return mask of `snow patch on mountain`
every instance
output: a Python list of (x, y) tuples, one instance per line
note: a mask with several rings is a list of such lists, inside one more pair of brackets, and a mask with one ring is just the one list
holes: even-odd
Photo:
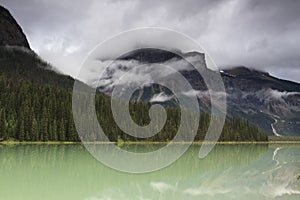
[(165, 92), (160, 92), (162, 93), (156, 94), (150, 99), (151, 104), (152, 103), (157, 102), (165, 102), (170, 100), (174, 98), (173, 94), (172, 96), (171, 94), (170, 96), (164, 93)]

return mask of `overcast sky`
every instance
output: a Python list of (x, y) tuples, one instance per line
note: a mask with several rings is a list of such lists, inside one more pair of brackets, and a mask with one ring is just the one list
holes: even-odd
[(215, 62), (219, 65), (243, 65), (265, 70), (278, 77), (300, 82), (300, 0), (294, 0), (186, 0), (182, 1), (168, 0), (164, 1), (158, 0), (81, 0), (0, 0), (1, 4), (8, 8), (24, 30), (32, 48), (44, 59), (66, 74), (76, 75), (84, 59), (93, 47), (104, 40), (123, 31), (134, 28), (149, 26), (157, 26), (169, 28), (186, 34), (193, 38), (208, 51)]

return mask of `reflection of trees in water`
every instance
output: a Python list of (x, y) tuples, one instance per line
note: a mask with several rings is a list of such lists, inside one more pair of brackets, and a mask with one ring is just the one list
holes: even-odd
[[(97, 169), (99, 168), (99, 163), (90, 156), (82, 145), (13, 145), (3, 146), (0, 152), (0, 166), (1, 164), (0, 172), (8, 171), (16, 167), (23, 166), (24, 168), (28, 167), (28, 173), (30, 173), (33, 169), (42, 171), (52, 167), (56, 169), (74, 169), (82, 167), (89, 169), (93, 167)], [(222, 170), (230, 167), (249, 164), (252, 161), (259, 158), (259, 156), (267, 151), (269, 145), (249, 145), (243, 144), (241, 145), (216, 145), (209, 155), (203, 159), (199, 159), (198, 155), (200, 147), (200, 145), (192, 145), (188, 151), (176, 162), (170, 167), (171, 170), (165, 169), (164, 173), (173, 171), (188, 173), (218, 169)], [(161, 147), (160, 145), (127, 145), (122, 148), (136, 152), (146, 152), (155, 150)], [(190, 167), (186, 170), (182, 169), (182, 165)]]
[(70, 166), (77, 167), (73, 164), (78, 164), (86, 161), (91, 162), (89, 155), (85, 149), (82, 145), (73, 145), (68, 145), (6, 145), (1, 149), (0, 154), (0, 166), (1, 166), (0, 170), (7, 170), (13, 167), (19, 167), (20, 165), (25, 167), (29, 167), (32, 169), (46, 169), (52, 167), (59, 169)]
[[(69, 194), (68, 198), (74, 194), (74, 199), (81, 197), (76, 195), (78, 191), (82, 195), (85, 193), (98, 191), (102, 188), (106, 188), (116, 184), (114, 179), (111, 178), (112, 174), (117, 172), (104, 167), (91, 156), (89, 154), (82, 145), (4, 145), (0, 150), (0, 184), (2, 187), (3, 191), (12, 192), (12, 188), (25, 188), (29, 190), (33, 188), (39, 190), (43, 187), (43, 192), (48, 195), (59, 194)], [(39, 191), (33, 191), (38, 197)], [(86, 196), (82, 196), (82, 200)], [(14, 181), (12, 184), (10, 180)], [(12, 197), (14, 194), (10, 194)]]
[(262, 154), (266, 153), (268, 149), (268, 145), (266, 144), (258, 144), (260, 145), (252, 144), (241, 144), (237, 145), (218, 145), (214, 148), (210, 154), (211, 155), (204, 158), (204, 162), (215, 162), (215, 160), (218, 160), (218, 166), (224, 168), (230, 166), (236, 166), (245, 164), (249, 164), (254, 160), (258, 159)]
[[(195, 145), (191, 146), (188, 153), (183, 155), (178, 162), (174, 163), (174, 166), (170, 166), (175, 168), (178, 163), (179, 166), (181, 162), (188, 166), (188, 170), (181, 170), (182, 176), (189, 174), (206, 172), (216, 170), (223, 171), (231, 167), (237, 167), (243, 165), (247, 165), (251, 163), (251, 162), (260, 158), (260, 156), (267, 152), (268, 148), (268, 144), (261, 144), (257, 145), (253, 144), (242, 144), (240, 145), (216, 145), (210, 153), (203, 159), (199, 159), (199, 153), (200, 145)], [(177, 167), (180, 168), (180, 166)]]

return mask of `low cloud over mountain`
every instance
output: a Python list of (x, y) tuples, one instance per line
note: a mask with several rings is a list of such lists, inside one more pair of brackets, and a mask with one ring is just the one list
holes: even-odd
[(106, 0), (64, 1), (55, 0), (51, 1), (22, 0), (5, 0), (1, 3), (10, 10), (20, 23), (29, 39), (31, 47), (46, 60), (59, 68), (63, 72), (76, 76), (82, 62), (88, 53), (94, 46), (112, 36), (126, 30), (139, 27), (159, 26), (169, 28), (187, 34), (204, 46), (218, 65), (223, 66), (243, 65), (254, 67), (261, 70), (265, 70), (278, 77), (300, 82), (300, 60), (299, 56), (300, 48), (300, 17), (299, 13), (300, 7), (300, 1), (290, 0), (246, 0), (242, 1), (236, 0), (199, 0), (175, 1), (171, 0), (161, 1), (129, 0), (121, 1), (117, 0), (111, 1)]

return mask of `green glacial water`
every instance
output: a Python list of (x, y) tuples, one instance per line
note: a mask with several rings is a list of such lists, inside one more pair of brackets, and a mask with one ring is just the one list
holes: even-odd
[[(119, 172), (105, 166), (92, 157), (82, 145), (0, 145), (0, 200), (7, 200), (128, 200), (153, 200), (168, 199), (172, 200), (207, 199), (253, 199), (257, 200), (264, 199), (300, 199), (300, 183), (297, 179), (300, 165), (300, 145), (277, 145), (273, 144), (257, 145), (217, 145), (209, 155), (203, 159), (199, 159), (198, 155), (200, 146), (196, 145), (191, 146), (185, 154), (171, 166), (155, 172), (144, 174), (131, 174)], [(141, 149), (151, 149), (152, 145), (129, 145), (124, 147), (128, 150)]]

